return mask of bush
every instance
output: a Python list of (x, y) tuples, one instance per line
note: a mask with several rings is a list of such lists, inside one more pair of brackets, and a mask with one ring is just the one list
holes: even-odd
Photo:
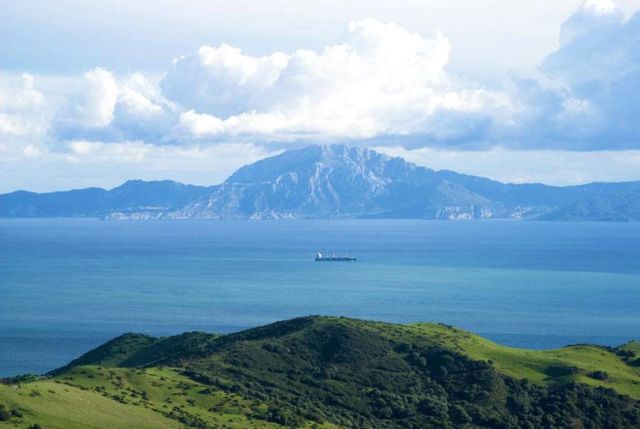
[(577, 373), (578, 369), (574, 366), (556, 365), (551, 365), (546, 368), (545, 373), (552, 377), (560, 377), (572, 375)]
[(630, 350), (619, 349), (614, 353), (619, 356), (623, 358), (631, 358), (635, 357), (635, 352), (634, 352)]
[(600, 371), (599, 370), (588, 373), (587, 376), (593, 379), (603, 381), (608, 380), (608, 374), (604, 371)]
[(8, 410), (7, 411), (3, 405), (0, 405), (0, 421), (8, 421), (12, 416), (12, 415)]

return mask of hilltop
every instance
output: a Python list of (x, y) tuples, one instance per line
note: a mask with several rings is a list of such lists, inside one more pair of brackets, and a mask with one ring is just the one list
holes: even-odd
[(306, 317), (281, 322), (228, 335), (218, 335), (194, 332), (166, 338), (156, 338), (130, 333), (114, 339), (43, 378), (12, 379), (0, 386), (0, 404), (4, 404), (10, 427), (26, 427), (34, 423), (46, 428), (101, 427), (120, 428), (151, 427), (238, 428), (242, 427), (387, 428), (556, 428), (633, 428), (640, 424), (640, 343), (634, 341), (617, 348), (577, 345), (549, 351), (520, 350), (501, 346), (466, 331), (439, 324), (402, 325), (329, 317)]
[(640, 221), (640, 212), (636, 198), (640, 192), (640, 182), (616, 183), (598, 183), (569, 187), (556, 187), (539, 184), (506, 184), (480, 177), (466, 175), (444, 170), (438, 171), (416, 165), (397, 157), (391, 157), (366, 148), (341, 145), (313, 146), (290, 150), (240, 168), (221, 184), (207, 187), (186, 185), (170, 181), (151, 182), (131, 181), (109, 191), (97, 188), (42, 194), (21, 191), (0, 195), (0, 217), (97, 217), (115, 219), (284, 219), (319, 218), (396, 218), (457, 220), (495, 218), (553, 220)]

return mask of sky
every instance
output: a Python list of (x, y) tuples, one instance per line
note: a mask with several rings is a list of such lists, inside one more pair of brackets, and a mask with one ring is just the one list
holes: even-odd
[(448, 169), (514, 183), (533, 182), (568, 185), (599, 181), (640, 180), (640, 36), (640, 0), (543, 0), (528, 3), (503, 0), (329, 0), (321, 1), (279, 0), (142, 0), (82, 1), (0, 0), (0, 192), (26, 189), (41, 192), (90, 186), (113, 187), (129, 179), (170, 179), (197, 184), (217, 184), (242, 165), (282, 151), (310, 144), (343, 143), (370, 147), (436, 169)]

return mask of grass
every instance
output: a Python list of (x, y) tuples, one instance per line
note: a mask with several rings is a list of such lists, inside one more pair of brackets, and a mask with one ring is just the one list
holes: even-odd
[(143, 407), (139, 407), (123, 404), (94, 392), (87, 391), (51, 380), (46, 380), (27, 383), (20, 386), (12, 386), (0, 385), (0, 400), (7, 405), (20, 409), (23, 414), (22, 419), (14, 419), (8, 422), (0, 422), (0, 427), (8, 427), (25, 428), (37, 423), (47, 429), (119, 428), (128, 429), (180, 428), (179, 423)]
[[(538, 384), (548, 384), (554, 381), (571, 380), (589, 385), (610, 388), (636, 399), (640, 399), (640, 368), (630, 366), (620, 357), (606, 348), (592, 345), (577, 345), (551, 350), (532, 350), (513, 348), (500, 345), (464, 330), (436, 324), (417, 324), (407, 327), (418, 335), (423, 335), (449, 348), (460, 352), (475, 360), (490, 361), (496, 370), (505, 375), (519, 379), (526, 379)], [(640, 342), (634, 341), (622, 347), (640, 354)], [(587, 376), (595, 371), (604, 371), (607, 375), (607, 380), (598, 380)]]
[[(15, 418), (8, 422), (0, 422), (0, 428), (6, 427), (27, 428), (34, 424), (39, 424), (46, 429), (115, 428), (130, 429), (144, 429), (185, 428), (185, 421), (204, 423), (204, 427), (233, 429), (248, 428), (278, 428), (282, 426), (251, 417), (267, 410), (265, 405), (197, 383), (171, 368), (150, 368), (146, 369), (108, 368), (92, 366), (83, 366), (73, 368), (53, 378), (28, 382), (17, 385), (0, 385), (0, 402), (11, 408), (15, 407), (21, 410), (23, 417), (19, 419)], [(317, 427), (329, 429), (335, 426), (325, 424)], [(304, 427), (312, 427), (310, 422)]]
[(627, 350), (633, 352), (637, 355), (640, 355), (640, 341), (630, 341), (630, 342), (620, 347), (623, 350)]

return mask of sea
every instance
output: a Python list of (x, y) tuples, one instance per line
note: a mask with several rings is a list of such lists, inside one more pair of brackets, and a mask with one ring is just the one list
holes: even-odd
[[(0, 376), (47, 372), (66, 363), (111, 338), (129, 331), (164, 336), (190, 331), (229, 333), (284, 319), (308, 315), (332, 315), (401, 323), (440, 322), (471, 330), (501, 344), (544, 350), (582, 342), (614, 346), (640, 337), (640, 223), (566, 223), (488, 220), (459, 222), (408, 220), (172, 221), (104, 221), (93, 219), (4, 219), (0, 221)], [(357, 256), (357, 262), (314, 262), (315, 253)]]

